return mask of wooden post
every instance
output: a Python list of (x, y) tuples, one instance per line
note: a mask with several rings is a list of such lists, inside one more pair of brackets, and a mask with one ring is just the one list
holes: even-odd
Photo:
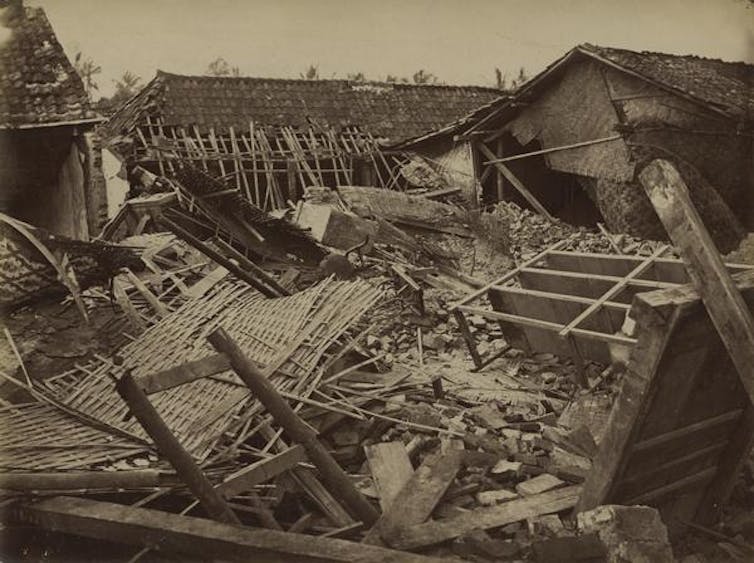
[(711, 237), (692, 202), (687, 187), (676, 168), (669, 161), (658, 159), (653, 161), (640, 172), (639, 178), (670, 238), (681, 255), (693, 284), (699, 293), (716, 328), (737, 370), (742, 384), (754, 404), (754, 322), (748, 308), (725, 265)]
[(467, 344), (468, 349), (477, 370), (481, 369), (483, 366), (483, 362), (477, 349), (475, 341), (463, 312), (458, 309), (454, 309), (453, 312), (460, 329), (463, 337)]
[(137, 418), (141, 425), (154, 442), (161, 454), (166, 457), (212, 519), (229, 524), (241, 524), (220, 494), (212, 485), (201, 471), (189, 453), (183, 448), (129, 372), (126, 372), (116, 384), (116, 390), (129, 407), (132, 414)]
[(490, 163), (497, 168), (498, 172), (504, 176), (532, 206), (536, 211), (552, 222), (556, 221), (543, 205), (536, 198), (504, 164), (496, 161), (497, 157), (487, 146), (482, 143), (478, 143), (479, 150), (488, 158), (494, 161)]
[[(499, 203), (505, 200), (505, 180), (502, 174), (498, 173), (496, 176), (496, 181), (497, 199)], [(503, 144), (502, 139), (497, 139), (497, 152), (498, 156), (503, 157)]]
[(223, 353), (228, 357), (234, 370), (249, 388), (254, 395), (294, 441), (304, 446), (311, 462), (318, 468), (324, 483), (333, 495), (343, 500), (345, 504), (366, 526), (371, 527), (379, 516), (376, 510), (356, 488), (342, 469), (318, 440), (315, 432), (301, 420), (263, 374), (259, 372), (231, 338), (222, 328), (218, 328), (208, 336), (208, 340), (218, 352)]

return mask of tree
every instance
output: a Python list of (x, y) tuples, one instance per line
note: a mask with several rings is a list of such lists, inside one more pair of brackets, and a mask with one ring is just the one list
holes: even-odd
[(86, 92), (90, 100), (92, 99), (93, 91), (98, 90), (98, 86), (94, 79), (94, 76), (102, 72), (102, 68), (89, 58), (84, 58), (81, 52), (77, 52), (74, 58), (74, 68), (83, 81)]
[(518, 76), (509, 82), (506, 74), (503, 73), (500, 68), (495, 67), (495, 76), (496, 88), (502, 90), (508, 90), (512, 91), (516, 90), (529, 80), (529, 79), (524, 68), (520, 66)]
[(520, 67), (518, 76), (511, 82), (511, 87), (514, 89), (518, 89), (526, 83), (529, 79), (524, 68)]
[(319, 70), (318, 65), (310, 64), (308, 68), (306, 69), (304, 73), (300, 73), (300, 78), (308, 80), (315, 80), (319, 79)]
[(433, 84), (437, 83), (437, 77), (431, 73), (426, 72), (424, 69), (420, 69), (412, 75), (412, 79), (414, 84)]
[(210, 76), (216, 76), (220, 77), (225, 76), (232, 76), (236, 77), (240, 76), (240, 72), (239, 67), (230, 65), (224, 58), (218, 56), (218, 58), (210, 62), (204, 74)]
[(366, 78), (363, 72), (360, 72), (356, 73), (351, 73), (347, 74), (347, 80), (357, 82), (365, 82)]
[(116, 107), (128, 100), (137, 93), (141, 85), (141, 78), (130, 71), (126, 71), (119, 80), (114, 81), (115, 83), (115, 94), (110, 98), (109, 103), (112, 107)]

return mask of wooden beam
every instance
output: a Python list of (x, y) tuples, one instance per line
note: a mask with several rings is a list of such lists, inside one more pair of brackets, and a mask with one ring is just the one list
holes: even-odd
[(640, 172), (639, 179), (668, 234), (687, 266), (688, 273), (704, 304), (737, 370), (742, 384), (754, 404), (754, 319), (729, 273), (690, 197), (688, 189), (679, 173), (671, 163), (665, 160), (659, 159), (653, 161)]
[(208, 560), (266, 563), (289, 561), (300, 563), (318, 563), (325, 561), (349, 563), (355, 560), (382, 563), (434, 562), (440, 560), (411, 553), (403, 553), (381, 547), (358, 544), (343, 540), (219, 523), (210, 520), (74, 497), (56, 497), (33, 503), (29, 502), (17, 504), (13, 512), (19, 521), (46, 529), (75, 535), (148, 547), (159, 551)]
[(577, 148), (588, 146), (621, 139), (621, 135), (617, 134), (612, 136), (560, 146), (538, 150), (526, 153), (518, 154), (502, 158), (497, 158), (484, 162), (483, 164), (503, 163), (528, 157)]
[(185, 229), (173, 221), (162, 215), (156, 221), (163, 225), (204, 254), (253, 287), (268, 297), (278, 297), (277, 293), (269, 288), (233, 262)]
[(581, 489), (580, 485), (575, 485), (508, 501), (496, 506), (475, 509), (456, 516), (400, 529), (389, 544), (397, 549), (414, 549), (442, 542), (475, 530), (494, 528), (542, 515), (559, 512), (573, 507), (576, 503)]
[(222, 354), (214, 354), (204, 358), (158, 372), (149, 374), (136, 378), (137, 383), (147, 395), (173, 388), (195, 380), (221, 373), (231, 368), (228, 358)]
[[(552, 222), (556, 221), (547, 210), (536, 198), (504, 164), (497, 162), (491, 164), (496, 167), (499, 173), (503, 175), (519, 192), (536, 211)], [(479, 150), (488, 158), (493, 160), (497, 158), (495, 154), (484, 144), (478, 143)]]

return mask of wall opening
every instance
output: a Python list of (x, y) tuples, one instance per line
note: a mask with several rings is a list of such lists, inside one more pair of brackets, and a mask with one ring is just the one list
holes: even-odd
[[(552, 215), (573, 225), (586, 226), (594, 226), (603, 219), (591, 195), (584, 189), (576, 175), (551, 170), (547, 165), (544, 155), (533, 155), (521, 159), (509, 161), (505, 164), (521, 182), (542, 204)], [(513, 202), (523, 208), (532, 209), (528, 202), (509, 181), (503, 178), (498, 181), (497, 172), (493, 171), (483, 183), (483, 204), (491, 204), (501, 199)], [(536, 139), (525, 145), (520, 145), (512, 135), (506, 134), (499, 141), (496, 153), (509, 156), (537, 151), (543, 148)], [(489, 160), (483, 157), (483, 161)]]

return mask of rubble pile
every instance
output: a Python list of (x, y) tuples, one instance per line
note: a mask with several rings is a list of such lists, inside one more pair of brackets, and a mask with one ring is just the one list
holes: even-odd
[[(141, 271), (117, 270), (108, 286), (92, 285), (79, 293), (89, 320), (75, 318), (70, 298), (20, 309), (9, 320), (4, 354), (11, 367), (3, 376), (2, 428), (30, 428), (22, 440), (12, 432), (3, 433), (5, 497), (37, 517), (46, 510), (57, 510), (61, 492), (82, 503), (111, 502), (127, 511), (175, 511), (285, 534), (283, 553), (292, 555), (299, 537), (354, 542), (385, 557), (454, 557), (472, 561), (553, 560), (567, 553), (573, 560), (673, 560), (662, 519), (654, 508), (612, 505), (573, 513), (605, 437), (609, 417), (626, 377), (625, 362), (610, 364), (538, 348), (520, 349), (507, 340), (511, 324), (470, 310), (459, 324), (457, 303), (480, 288), (486, 304), (491, 302), (481, 280), (497, 279), (558, 242), (561, 250), (600, 255), (648, 257), (661, 251), (661, 244), (552, 222), (512, 204), (501, 203), (474, 222), (435, 203), (429, 213), (415, 195), (409, 202), (352, 187), (339, 197), (320, 188), (312, 224), (325, 217), (324, 230), (311, 238), (300, 227), (283, 229), (334, 255), (342, 251), (351, 268), (343, 280), (266, 250), (277, 247), (274, 225), (287, 219), (237, 213), (237, 223), (226, 222), (228, 200), (203, 205), (199, 214), (185, 201), (167, 213), (181, 222), (175, 234), (160, 232), (159, 211), (147, 231), (120, 240), (145, 265)], [(741, 554), (750, 523), (737, 513), (716, 550)], [(352, 227), (376, 234), (356, 256), (348, 253)], [(736, 484), (734, 495), (748, 502), (754, 491), (750, 467)], [(232, 235), (226, 239), (201, 231), (214, 222)], [(709, 546), (691, 543), (678, 548), (695, 557)], [(199, 230), (185, 231), (190, 212), (204, 224)], [(265, 229), (263, 239), (244, 249), (257, 227)], [(158, 546), (149, 544), (131, 556), (137, 560)], [(629, 304), (613, 303), (623, 323)], [(62, 334), (94, 339), (85, 347)], [(279, 293), (267, 296), (254, 289), (258, 283)], [(624, 343), (631, 331), (607, 335)], [(249, 281), (234, 275), (238, 269), (252, 273)], [(449, 211), (440, 222), (431, 220), (442, 209)], [(321, 211), (326, 205), (344, 216)], [(482, 367), (475, 353), (489, 359)], [(154, 429), (164, 423), (168, 436)], [(302, 210), (287, 210), (292, 219)]]

